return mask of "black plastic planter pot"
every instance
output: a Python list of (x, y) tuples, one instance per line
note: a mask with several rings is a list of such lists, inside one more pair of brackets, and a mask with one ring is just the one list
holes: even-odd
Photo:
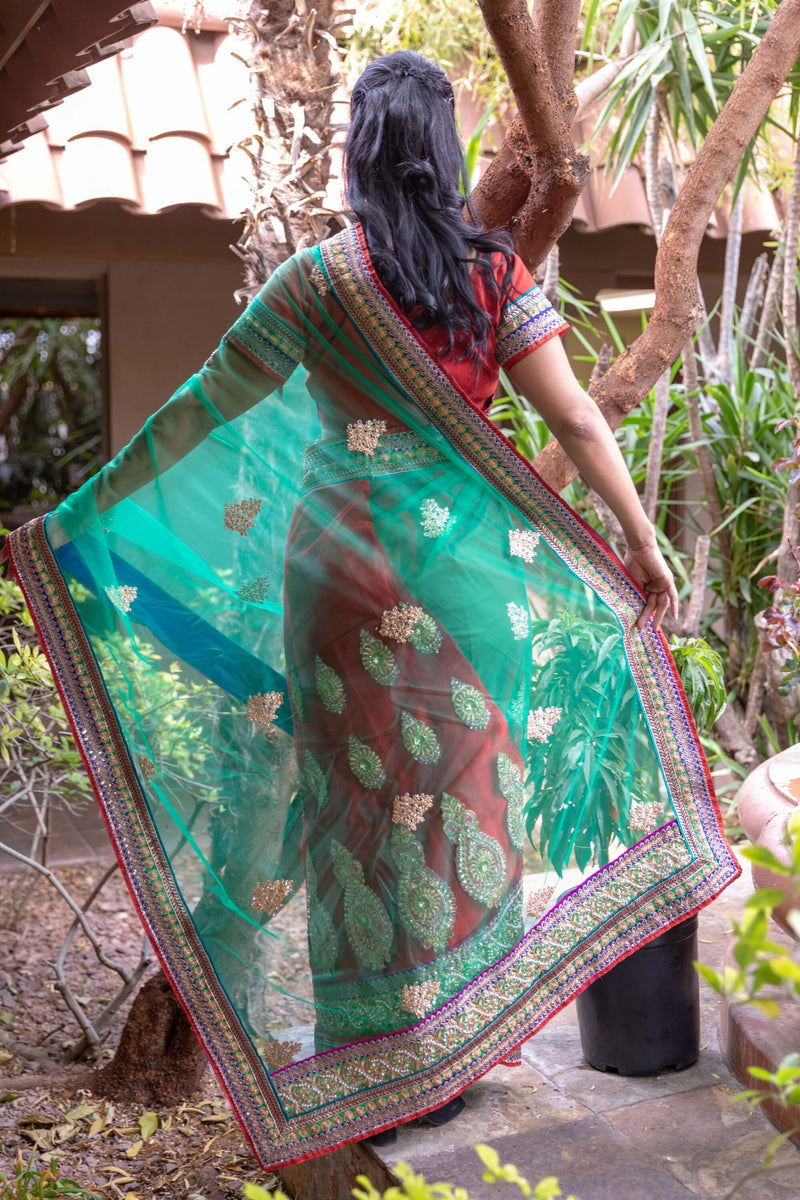
[(681, 1069), (696, 1061), (699, 1055), (699, 979), (693, 963), (697, 958), (697, 915), (673, 927), (622, 961), (582, 992), (576, 1000), (582, 1048), (587, 1062), (596, 1069), (631, 1076), (656, 1074), (668, 1068)]

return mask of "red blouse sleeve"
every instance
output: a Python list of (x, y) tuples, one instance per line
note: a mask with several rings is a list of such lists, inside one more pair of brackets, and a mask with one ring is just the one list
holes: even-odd
[(505, 303), (501, 310), (496, 334), (495, 353), (498, 366), (508, 369), (554, 335), (564, 336), (569, 327), (563, 317), (555, 310), (534, 280), (520, 258), (515, 255), (511, 289), (512, 300)]

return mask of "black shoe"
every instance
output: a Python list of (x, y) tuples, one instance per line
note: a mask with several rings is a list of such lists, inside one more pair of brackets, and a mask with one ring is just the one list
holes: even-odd
[(397, 1139), (397, 1126), (386, 1129), (368, 1136), (364, 1139), (370, 1144), (377, 1147), (384, 1147), (396, 1143)]
[(445, 1125), (457, 1117), (466, 1107), (463, 1097), (458, 1095), (443, 1105), (431, 1111), (419, 1118), (421, 1123), (437, 1127)]

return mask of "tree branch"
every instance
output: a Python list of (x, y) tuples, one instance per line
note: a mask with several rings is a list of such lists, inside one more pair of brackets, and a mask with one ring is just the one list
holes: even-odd
[[(745, 151), (800, 53), (800, 0), (781, 0), (771, 25), (740, 77), (700, 150), (668, 219), (655, 263), (656, 305), (647, 329), (617, 360), (596, 385), (593, 395), (610, 426), (616, 429), (652, 386), (656, 379), (671, 366), (702, 318), (696, 280), (699, 249), (709, 219), (725, 185), (731, 181)], [(534, 465), (546, 481), (557, 490), (565, 488), (577, 471), (555, 440), (538, 455)]]

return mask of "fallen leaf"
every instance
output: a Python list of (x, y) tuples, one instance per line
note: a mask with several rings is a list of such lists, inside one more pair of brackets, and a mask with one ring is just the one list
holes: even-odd
[(104, 1128), (105, 1122), (103, 1116), (97, 1116), (95, 1120), (92, 1123), (89, 1130), (89, 1135), (93, 1136), (99, 1133)]
[(140, 1116), (138, 1122), (143, 1142), (147, 1142), (149, 1139), (158, 1128), (159, 1120), (157, 1113), (153, 1112), (145, 1112)]
[(2, 1012), (0, 1015), (0, 1022), (6, 1025), (10, 1025), (14, 1019), (14, 1014), (11, 1012)]
[(90, 1115), (95, 1115), (97, 1111), (96, 1105), (91, 1105), (87, 1104), (78, 1106), (67, 1113), (66, 1114), (66, 1120), (78, 1121)]
[(4, 1064), (9, 1062), (13, 1060), (13, 1055), (9, 1052), (4, 1050), (0, 1050), (0, 1064)]
[(20, 1097), (21, 1093), (17, 1093), (11, 1091), (0, 1093), (0, 1104), (14, 1101)]
[(130, 1160), (136, 1157), (144, 1145), (143, 1140), (139, 1139), (134, 1142), (126, 1149), (125, 1154)]

